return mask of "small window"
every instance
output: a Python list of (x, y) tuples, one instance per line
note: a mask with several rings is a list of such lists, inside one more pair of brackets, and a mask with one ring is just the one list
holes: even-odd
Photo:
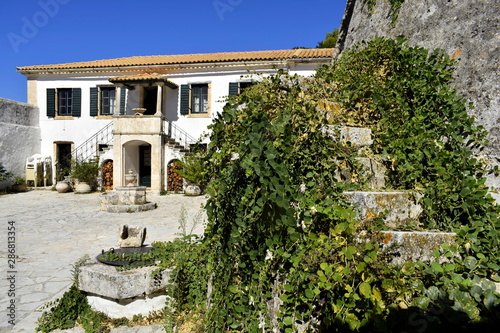
[(115, 87), (101, 87), (100, 92), (101, 90), (101, 97), (100, 114), (103, 115), (111, 115), (115, 114), (116, 102), (116, 91)]
[(62, 117), (81, 117), (81, 88), (48, 88), (46, 92), (47, 92), (47, 97), (46, 104), (47, 108), (46, 112), (48, 117), (54, 118), (59, 116)]
[(229, 95), (236, 95), (240, 94), (247, 88), (253, 85), (255, 83), (250, 81), (245, 81), (243, 82), (230, 82), (229, 85)]
[(72, 89), (58, 89), (58, 115), (61, 116), (71, 116), (72, 114), (73, 96)]
[(239, 82), (239, 93), (241, 93), (246, 89), (249, 87), (250, 87), (255, 83), (251, 82)]
[(195, 84), (191, 86), (191, 113), (199, 114), (200, 113), (208, 113), (208, 84)]
[(210, 117), (210, 93), (211, 87), (210, 83), (201, 83), (199, 84), (182, 84), (180, 91), (180, 114), (183, 115), (195, 117)]

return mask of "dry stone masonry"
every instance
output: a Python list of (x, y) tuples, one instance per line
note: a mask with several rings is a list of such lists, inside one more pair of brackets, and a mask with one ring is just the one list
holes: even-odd
[[(400, 265), (409, 260), (431, 261), (436, 259), (432, 256), (433, 251), (439, 248), (444, 243), (450, 244), (455, 243), (456, 237), (455, 233), (420, 231), (412, 231), (420, 227), (418, 219), (423, 210), (418, 202), (421, 197), (420, 193), (405, 191), (384, 191), (386, 169), (381, 162), (381, 158), (373, 155), (369, 150), (372, 143), (371, 129), (339, 126), (330, 126), (324, 131), (334, 139), (357, 148), (359, 153), (371, 156), (358, 158), (364, 173), (368, 178), (368, 187), (372, 190), (360, 191), (347, 191), (343, 193), (355, 208), (356, 217), (360, 222), (362, 228), (366, 228), (380, 218), (389, 231), (382, 231), (375, 235), (374, 241), (379, 243), (383, 252), (391, 258), (389, 262), (394, 265)], [(342, 170), (342, 165), (340, 165), (341, 170), (337, 171), (339, 180), (346, 181), (352, 181)], [(363, 231), (360, 235), (360, 241), (366, 240), (369, 235)]]

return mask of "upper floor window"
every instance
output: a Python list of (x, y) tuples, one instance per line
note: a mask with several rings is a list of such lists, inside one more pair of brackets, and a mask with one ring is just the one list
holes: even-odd
[(47, 116), (50, 117), (64, 116), (79, 117), (81, 116), (81, 88), (48, 88), (47, 91)]
[(209, 99), (210, 91), (210, 84), (206, 83), (200, 84), (189, 84), (181, 85), (180, 108), (180, 113), (184, 115), (201, 116), (208, 116), (210, 109), (210, 97)]
[(208, 84), (196, 84), (191, 86), (191, 113), (208, 113)]
[(90, 116), (110, 116), (115, 114), (116, 108), (116, 88), (113, 86), (109, 87), (103, 86), (98, 87), (94, 87), (90, 88)]
[(116, 103), (116, 89), (113, 87), (102, 87), (101, 90), (101, 115), (112, 115), (115, 113)]
[(255, 82), (248, 81), (244, 81), (242, 82), (230, 82), (229, 85), (229, 95), (236, 95), (241, 93), (247, 88), (253, 85), (254, 83)]
[(58, 115), (65, 116), (71, 116), (72, 114), (72, 108), (73, 98), (72, 89), (59, 89), (58, 92)]

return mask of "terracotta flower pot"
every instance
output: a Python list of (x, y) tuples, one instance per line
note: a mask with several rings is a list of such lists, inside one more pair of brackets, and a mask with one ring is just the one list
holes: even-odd
[(75, 193), (83, 194), (84, 193), (90, 193), (92, 189), (91, 190), (91, 186), (87, 183), (85, 182), (81, 182), (76, 185), (74, 189)]
[(58, 193), (65, 193), (69, 190), (70, 186), (69, 186), (68, 182), (61, 181), (56, 183), (55, 188), (56, 189)]

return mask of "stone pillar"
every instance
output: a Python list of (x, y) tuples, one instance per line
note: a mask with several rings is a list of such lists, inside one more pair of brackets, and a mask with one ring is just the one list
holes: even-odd
[[(124, 176), (124, 158), (123, 160), (124, 149), (122, 146), (122, 135), (116, 133), (114, 134), (113, 143), (114, 148), (113, 151), (113, 185), (115, 189), (118, 186), (123, 186), (124, 184), (123, 180)], [(116, 130), (116, 117), (114, 120), (114, 127)]]
[(151, 139), (151, 190), (157, 192), (162, 191), (162, 181), (161, 176), (163, 167), (161, 134), (156, 136)]
[(154, 114), (158, 116), (162, 114), (162, 104), (163, 90), (163, 86), (162, 84), (158, 84), (157, 95), (157, 100), (156, 111), (157, 112)]
[(117, 86), (116, 85), (115, 102), (115, 115), (119, 115), (120, 114), (121, 100), (121, 87)]

